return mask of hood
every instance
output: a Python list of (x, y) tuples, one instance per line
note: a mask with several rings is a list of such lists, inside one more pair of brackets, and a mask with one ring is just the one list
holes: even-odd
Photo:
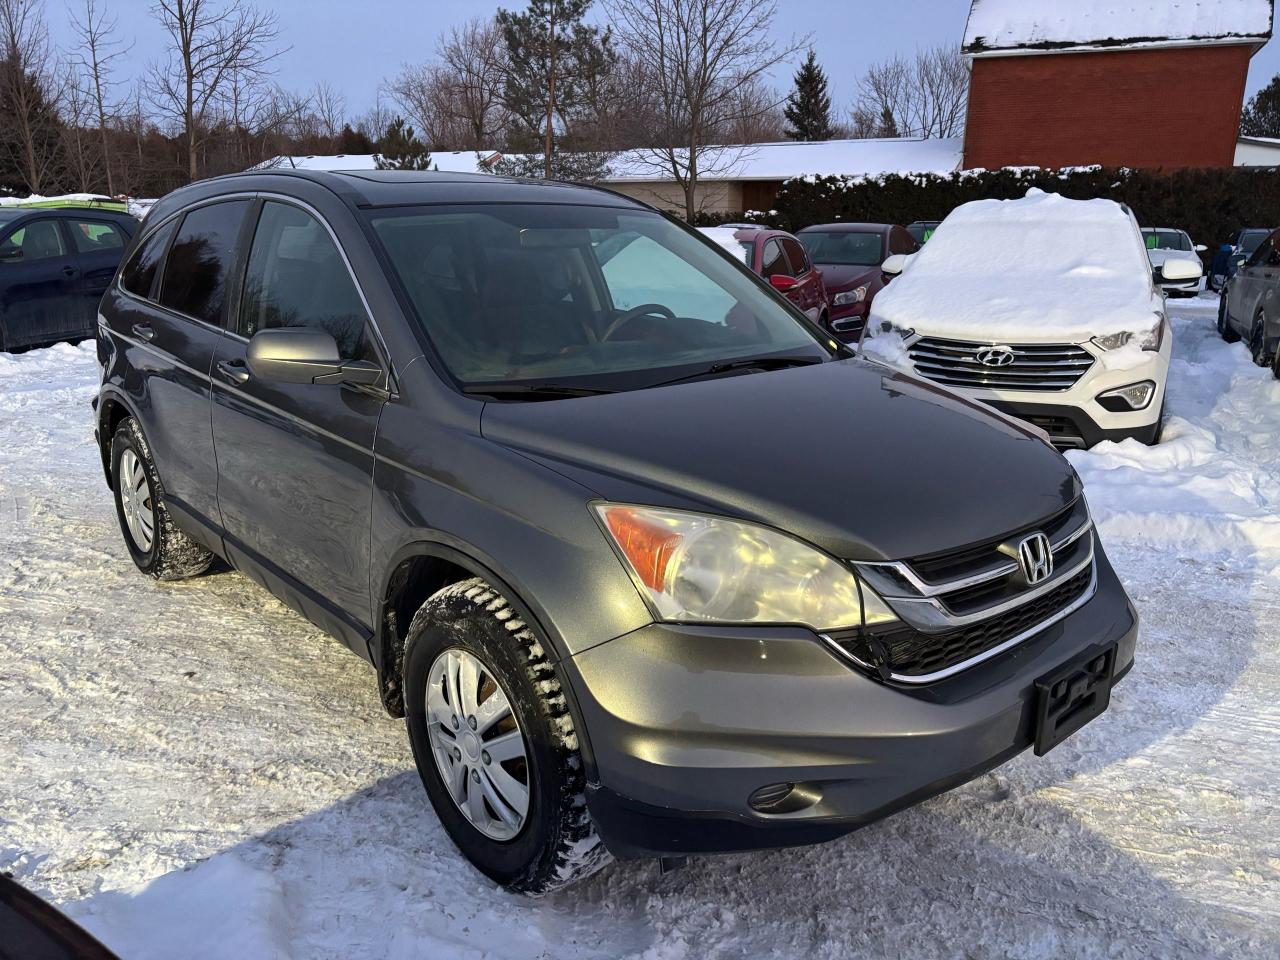
[(897, 559), (945, 551), (1032, 525), (1074, 500), (1080, 485), (1068, 462), (1040, 440), (982, 406), (928, 383), (858, 359), (601, 396), (532, 403), (490, 403), (483, 408), (482, 435), (576, 480), (604, 499), (698, 510), (761, 522), (788, 531), (841, 557), (857, 560)]
[(881, 276), (881, 270), (879, 265), (864, 266), (858, 265), (846, 265), (824, 264), (815, 264), (823, 276), (823, 284), (830, 291), (841, 291), (855, 288), (860, 285), (870, 284)]

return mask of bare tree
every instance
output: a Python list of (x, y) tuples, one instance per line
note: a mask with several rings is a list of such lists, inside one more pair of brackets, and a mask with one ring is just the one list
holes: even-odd
[(742, 98), (743, 86), (762, 87), (765, 76), (808, 44), (808, 38), (777, 45), (769, 35), (777, 9), (775, 0), (606, 0), (606, 5), (622, 46), (643, 67), (653, 122), (653, 141), (637, 153), (640, 162), (673, 177), (684, 193), (686, 218), (693, 219), (698, 209), (698, 180), (728, 174), (744, 160), (745, 152), (716, 146), (734, 126), (766, 113), (768, 107), (757, 98)]
[(944, 45), (918, 51), (910, 61), (898, 55), (870, 67), (859, 82), (859, 94), (853, 110), (855, 128), (877, 136), (887, 135), (937, 138), (958, 136), (962, 132), (967, 102), (969, 74), (959, 48)]
[(465, 130), (465, 142), (457, 144), (459, 149), (483, 150), (493, 148), (506, 123), (502, 101), (505, 49), (502, 32), (492, 19), (475, 18), (460, 26), (456, 26), (440, 42), (437, 52), (438, 63), (447, 96), (443, 105), (448, 116)]
[(32, 193), (41, 193), (56, 175), (62, 162), (61, 124), (55, 104), (61, 92), (55, 89), (51, 73), (53, 57), (41, 3), (37, 0), (0, 0), (0, 147), (26, 188)]
[(117, 21), (114, 17), (108, 18), (100, 11), (97, 0), (84, 0), (79, 13), (72, 15), (72, 25), (78, 39), (78, 48), (73, 55), (73, 62), (80, 75), (78, 79), (90, 103), (98, 132), (102, 164), (104, 170), (108, 194), (115, 195), (115, 188), (108, 128), (114, 110), (111, 101), (113, 62), (129, 53), (131, 46), (126, 46), (116, 37)]
[(199, 175), (199, 155), (220, 101), (235, 76), (243, 87), (270, 75), (272, 61), (282, 52), (275, 45), (279, 33), (276, 15), (261, 12), (241, 0), (227, 0), (220, 7), (215, 0), (155, 0), (153, 14), (169, 36), (171, 45), (166, 61), (152, 65), (153, 105), (179, 129), (186, 138), (188, 178), (195, 180)]

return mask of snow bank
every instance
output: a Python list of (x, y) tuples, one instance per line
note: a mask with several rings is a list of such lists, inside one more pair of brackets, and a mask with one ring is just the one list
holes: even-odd
[(974, 0), (966, 28), (964, 50), (971, 53), (1005, 49), (1028, 48), (1065, 49), (1102, 46), (1148, 46), (1205, 39), (1246, 38), (1265, 42), (1270, 34), (1272, 22), (1272, 0), (1055, 0)]
[(900, 277), (878, 294), (872, 305), (872, 332), (884, 321), (902, 330), (918, 329), (931, 335), (961, 339), (1082, 342), (1094, 336), (1151, 329), (1160, 298), (1152, 289), (1149, 262), (1133, 218), (1119, 205), (1108, 200), (1077, 201), (1031, 189), (1023, 200), (982, 200), (961, 205), (947, 217)]

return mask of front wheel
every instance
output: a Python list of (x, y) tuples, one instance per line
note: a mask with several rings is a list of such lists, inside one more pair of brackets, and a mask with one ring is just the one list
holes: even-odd
[(1227, 292), (1224, 290), (1220, 298), (1220, 304), (1217, 323), (1217, 329), (1222, 339), (1228, 343), (1235, 343), (1240, 339), (1230, 325)]
[(443, 826), (459, 850), (483, 873), (510, 890), (536, 896), (546, 894), (595, 871), (610, 860), (586, 809), (584, 769), (576, 732), (555, 666), (547, 660), (545, 645), (496, 589), (477, 577), (445, 587), (428, 599), (410, 624), (403, 664), (406, 721), (414, 757), (427, 794)]
[(1255, 318), (1250, 331), (1249, 346), (1252, 359), (1257, 366), (1264, 367), (1269, 366), (1269, 358), (1266, 352), (1265, 343), (1265, 316), (1260, 310)]

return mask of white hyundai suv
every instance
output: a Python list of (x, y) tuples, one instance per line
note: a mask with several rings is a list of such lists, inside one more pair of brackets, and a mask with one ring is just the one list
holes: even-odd
[[(1159, 440), (1172, 343), (1162, 290), (1156, 285), (1139, 226), (1127, 208), (1108, 200), (1078, 201), (1032, 189), (1024, 199), (975, 201), (956, 208), (917, 255), (887, 260), (884, 270), (903, 275), (878, 295), (872, 309), (867, 354), (954, 389), (1042, 428), (1059, 448), (1087, 448), (1100, 441), (1133, 438), (1149, 445)], [(1162, 268), (1166, 280), (1191, 280), (1200, 276), (1199, 262), (1172, 258)]]

